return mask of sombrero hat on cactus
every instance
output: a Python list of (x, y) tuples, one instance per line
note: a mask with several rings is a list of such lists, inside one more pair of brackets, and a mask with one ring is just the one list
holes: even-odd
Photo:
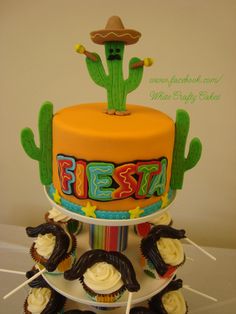
[(106, 23), (105, 29), (98, 30), (96, 31), (92, 31), (90, 34), (92, 41), (98, 44), (104, 44), (105, 42), (112, 41), (124, 42), (127, 45), (134, 44), (138, 41), (141, 36), (141, 33), (135, 30), (131, 29), (126, 29), (123, 24), (119, 16), (113, 16), (108, 19), (107, 25)]

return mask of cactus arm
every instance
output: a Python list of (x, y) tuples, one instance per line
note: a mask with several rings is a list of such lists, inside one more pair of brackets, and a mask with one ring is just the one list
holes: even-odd
[(28, 128), (23, 129), (21, 133), (21, 142), (24, 149), (27, 155), (31, 158), (39, 162), (40, 173), (40, 177), (42, 184), (47, 185), (52, 182), (52, 125), (53, 109), (53, 105), (49, 102), (45, 102), (42, 106), (39, 113), (38, 127), (39, 131), (39, 139), (40, 145), (38, 148), (35, 143), (33, 131)]
[(21, 133), (21, 142), (24, 149), (27, 155), (31, 158), (35, 160), (40, 160), (40, 154), (41, 156), (40, 150), (36, 145), (34, 139), (34, 135), (31, 129), (29, 128), (24, 128)]
[(195, 138), (191, 140), (189, 148), (189, 152), (187, 157), (185, 160), (185, 170), (189, 170), (193, 168), (198, 162), (200, 160), (202, 149), (202, 145), (200, 140), (198, 139), (200, 138)]
[(174, 148), (172, 167), (171, 188), (174, 189), (181, 189), (183, 185), (184, 173), (188, 170), (192, 168), (197, 164), (200, 159), (202, 150), (202, 145), (199, 139), (195, 138), (191, 140), (188, 154), (186, 159), (185, 156), (185, 151), (186, 143), (190, 125), (190, 120), (189, 116), (187, 112), (183, 110), (177, 110), (176, 121), (175, 141)]
[(107, 88), (108, 78), (103, 67), (101, 59), (99, 55), (94, 53), (97, 59), (97, 61), (94, 61), (87, 57), (86, 60), (87, 68), (91, 78), (96, 84), (102, 87)]
[(142, 61), (138, 58), (135, 57), (131, 59), (129, 63), (129, 75), (125, 82), (127, 87), (127, 93), (129, 93), (136, 89), (140, 84), (143, 76), (143, 66), (136, 68), (132, 68), (132, 65), (136, 63)]

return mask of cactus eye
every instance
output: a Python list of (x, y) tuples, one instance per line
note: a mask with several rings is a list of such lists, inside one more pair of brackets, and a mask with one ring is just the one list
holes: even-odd
[(112, 53), (114, 52), (114, 49), (112, 48), (110, 48), (109, 52)]
[(116, 52), (119, 53), (120, 53), (120, 48), (116, 48)]

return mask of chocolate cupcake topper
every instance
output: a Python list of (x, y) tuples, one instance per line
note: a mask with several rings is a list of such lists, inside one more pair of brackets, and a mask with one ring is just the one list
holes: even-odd
[(59, 263), (63, 260), (67, 253), (70, 244), (70, 240), (69, 237), (62, 227), (59, 226), (55, 224), (49, 223), (45, 223), (35, 227), (27, 227), (26, 230), (28, 236), (31, 237), (37, 237), (39, 234), (44, 235), (50, 233), (51, 233), (56, 237), (56, 241), (55, 246), (51, 255), (48, 260), (44, 261), (42, 261), (43, 266), (50, 272), (54, 271), (57, 267)]
[(163, 260), (161, 256), (157, 246), (156, 243), (161, 238), (167, 238), (180, 239), (185, 238), (185, 230), (178, 230), (166, 225), (159, 225), (152, 228), (147, 237), (142, 239), (140, 248), (142, 253), (144, 257), (151, 261), (154, 266), (156, 270), (160, 275), (164, 275), (167, 271), (168, 270), (168, 266)]
[(65, 279), (70, 280), (74, 280), (79, 278), (81, 280), (83, 279), (83, 275), (88, 268), (92, 267), (95, 263), (104, 262), (112, 265), (121, 273), (121, 277), (125, 287), (128, 291), (133, 292), (137, 291), (141, 288), (137, 281), (135, 272), (133, 266), (129, 260), (126, 256), (119, 252), (109, 252), (102, 250), (97, 249), (88, 251), (82, 255), (78, 261), (73, 265), (71, 269), (65, 272), (64, 275)]

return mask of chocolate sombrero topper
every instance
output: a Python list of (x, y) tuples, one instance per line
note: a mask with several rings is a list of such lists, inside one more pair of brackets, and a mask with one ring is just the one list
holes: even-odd
[(108, 19), (105, 29), (98, 30), (96, 31), (92, 31), (90, 34), (92, 41), (98, 44), (103, 44), (106, 42), (114, 41), (123, 42), (128, 45), (133, 44), (134, 44), (138, 41), (141, 36), (141, 33), (135, 30), (131, 29), (126, 29), (123, 24), (121, 18), (117, 16), (113, 16)]
[[(55, 246), (51, 255), (48, 259), (44, 261), (43, 259), (39, 262), (50, 272), (51, 272), (55, 270), (60, 262), (64, 259), (68, 251), (70, 244), (70, 239), (68, 235), (64, 230), (63, 228), (56, 224), (50, 223), (45, 223), (35, 227), (27, 227), (26, 230), (28, 236), (31, 237), (36, 237), (41, 234), (42, 235), (49, 234), (49, 233), (53, 234), (56, 238)], [(31, 251), (31, 254), (34, 249), (34, 244)]]
[(112, 16), (108, 21), (105, 29), (91, 32), (91, 37), (92, 41), (98, 44), (103, 44), (105, 48), (108, 74), (104, 69), (101, 58), (98, 54), (87, 51), (84, 46), (80, 44), (76, 45), (76, 50), (78, 53), (86, 55), (86, 65), (91, 78), (96, 84), (106, 89), (107, 91), (107, 106), (106, 113), (114, 115), (126, 115), (130, 113), (126, 108), (126, 98), (128, 94), (136, 89), (140, 84), (142, 79), (144, 66), (151, 66), (153, 62), (151, 58), (145, 58), (142, 60), (138, 58), (132, 58), (129, 63), (129, 74), (127, 79), (124, 79), (123, 74), (123, 58), (125, 45), (133, 44), (137, 42), (142, 34), (135, 30), (125, 28), (120, 18), (116, 16)]
[(151, 261), (155, 268), (158, 274), (163, 275), (167, 272), (168, 268), (168, 266), (164, 261), (158, 249), (156, 242), (161, 238), (165, 238), (180, 239), (185, 238), (185, 230), (178, 230), (166, 225), (159, 225), (154, 227), (153, 227), (147, 236), (147, 237), (142, 239), (140, 248), (142, 253), (145, 258)]
[(87, 269), (91, 267), (95, 264), (101, 262), (105, 262), (112, 265), (121, 273), (121, 277), (123, 282), (126, 289), (131, 292), (135, 292), (139, 290), (140, 286), (137, 281), (135, 272), (133, 267), (131, 263), (127, 257), (123, 254), (119, 252), (108, 252), (104, 250), (97, 249), (88, 251), (81, 256), (77, 262), (73, 265), (71, 269), (65, 272), (64, 275), (65, 279), (70, 280), (74, 280), (79, 278), (82, 282), (83, 276)]
[[(29, 286), (32, 288), (37, 288), (50, 287), (47, 282), (46, 282), (42, 276), (41, 274), (40, 276), (39, 276), (29, 283)], [(35, 275), (35, 274), (39, 272), (39, 270), (34, 267), (31, 270), (26, 272), (26, 278), (29, 279)]]
[[(182, 288), (183, 284), (182, 280), (180, 279), (176, 279), (178, 280), (173, 280), (160, 292), (154, 296), (153, 296), (149, 302), (149, 306), (151, 310), (152, 310), (156, 313), (163, 314), (168, 314), (168, 312), (165, 308), (163, 304), (163, 296), (167, 293), (172, 291), (176, 291)], [(187, 313), (187, 305), (185, 301), (184, 300), (185, 306), (186, 304), (185, 309), (186, 310), (184, 314)], [(173, 300), (172, 301), (173, 303)]]

